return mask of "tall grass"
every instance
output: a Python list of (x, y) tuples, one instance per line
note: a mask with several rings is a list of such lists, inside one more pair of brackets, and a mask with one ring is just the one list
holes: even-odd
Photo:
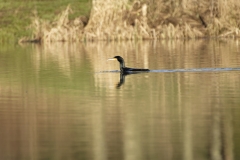
[(21, 41), (41, 42), (42, 40), (46, 42), (61, 41), (81, 41), (81, 36), (84, 25), (80, 18), (77, 18), (73, 21), (69, 21), (68, 17), (71, 12), (71, 9), (69, 5), (63, 12), (56, 17), (54, 21), (50, 22), (50, 21), (41, 20), (36, 13), (32, 21), (30, 28), (33, 29), (33, 39), (26, 38), (22, 38)]
[(83, 21), (80, 19), (69, 21), (68, 17), (71, 11), (69, 7), (54, 21), (50, 23), (36, 18), (32, 21), (38, 25), (33, 25), (35, 32), (34, 36), (40, 40), (49, 42), (56, 41), (87, 41), (104, 40), (108, 41), (117, 40), (127, 40), (162, 39), (190, 39), (206, 37), (230, 37), (239, 38), (240, 20), (240, 3), (236, 0), (204, 0), (200, 1), (190, 0), (178, 0), (174, 1), (168, 0), (138, 0), (140, 1), (120, 0), (116, 1), (112, 0), (93, 0), (91, 14), (87, 26), (83, 25)]
[[(149, 12), (148, 16), (149, 24), (159, 27), (161, 32), (165, 37), (169, 37), (168, 34), (170, 32), (174, 34), (176, 38), (180, 37), (184, 38), (201, 37), (225, 37), (229, 36), (234, 37), (239, 37), (238, 32), (239, 32), (240, 22), (239, 20), (240, 16), (239, 9), (240, 11), (240, 3), (236, 0), (228, 0), (230, 1), (222, 0), (201, 0), (203, 1), (187, 0), (165, 1), (165, 3), (161, 0), (150, 1), (146, 0), (146, 2), (149, 2), (149, 7), (152, 12)], [(172, 25), (175, 26), (170, 29), (168, 28)], [(169, 27), (161, 27), (165, 25)]]

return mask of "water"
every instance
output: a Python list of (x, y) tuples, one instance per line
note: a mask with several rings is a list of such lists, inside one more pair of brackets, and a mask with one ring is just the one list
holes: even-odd
[[(132, 160), (158, 159), (171, 160), (239, 159), (240, 139), (240, 75), (240, 54), (239, 41), (227, 39), (215, 41), (206, 40), (186, 41), (172, 41), (113, 43), (104, 42), (81, 44), (56, 43), (48, 45), (2, 45), (0, 51), (0, 158), (5, 160), (14, 159), (22, 160), (47, 159), (92, 159), (103, 160), (107, 159)], [(127, 66), (139, 68), (150, 68), (151, 72), (121, 76), (119, 72), (119, 64), (115, 61), (105, 61), (119, 54), (123, 57)]]

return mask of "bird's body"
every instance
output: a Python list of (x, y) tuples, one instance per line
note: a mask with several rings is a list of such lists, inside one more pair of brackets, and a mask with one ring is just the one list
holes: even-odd
[(133, 72), (144, 72), (151, 71), (149, 69), (145, 69), (131, 68), (125, 67), (125, 63), (123, 58), (120, 56), (116, 56), (112, 58), (107, 60), (115, 60), (119, 61), (120, 65), (120, 69), (122, 73)]
[(132, 71), (137, 71), (141, 72), (142, 71), (151, 71), (149, 69), (145, 69), (133, 68), (123, 67), (121, 71), (129, 72), (127, 71), (131, 72)]

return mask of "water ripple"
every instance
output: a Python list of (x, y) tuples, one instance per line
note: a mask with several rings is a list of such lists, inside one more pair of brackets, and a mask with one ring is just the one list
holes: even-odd
[(150, 70), (150, 72), (161, 72), (159, 73), (164, 72), (214, 72), (229, 71), (240, 71), (240, 68), (194, 68), (190, 69), (168, 69), (154, 70)]

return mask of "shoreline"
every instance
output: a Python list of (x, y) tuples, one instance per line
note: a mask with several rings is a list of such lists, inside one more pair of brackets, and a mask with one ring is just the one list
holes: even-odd
[[(184, 39), (207, 39), (218, 38), (216, 39), (227, 38), (236, 39), (240, 38), (240, 23), (239, 21), (240, 15), (237, 10), (240, 6), (236, 0), (232, 0), (228, 2), (224, 3), (220, 0), (216, 1), (214, 4), (207, 1), (195, 3), (190, 0), (188, 4), (183, 1), (171, 4), (164, 1), (153, 2), (146, 0), (130, 2), (127, 4), (122, 1), (112, 3), (112, 0), (99, 0), (90, 5), (89, 1), (80, 2), (82, 5), (77, 7), (84, 8), (85, 6), (85, 11), (80, 11), (85, 14), (76, 13), (76, 5), (69, 5), (66, 7), (67, 1), (58, 9), (55, 8), (55, 12), (49, 11), (43, 14), (37, 7), (41, 8), (40, 5), (45, 3), (39, 1), (32, 9), (25, 12), (25, 17), (21, 13), (24, 9), (23, 4), (28, 0), (24, 0), (18, 8), (13, 9), (15, 14), (24, 17), (13, 24), (3, 20), (6, 26), (1, 26), (0, 43), (16, 40), (21, 43), (64, 42), (110, 41), (123, 41), (128, 40), (132, 41), (141, 40)], [(47, 13), (52, 13), (51, 18), (47, 18)], [(58, 5), (59, 1), (54, 0)], [(11, 7), (17, 4), (12, 3)], [(0, 10), (4, 11), (1, 7)]]

